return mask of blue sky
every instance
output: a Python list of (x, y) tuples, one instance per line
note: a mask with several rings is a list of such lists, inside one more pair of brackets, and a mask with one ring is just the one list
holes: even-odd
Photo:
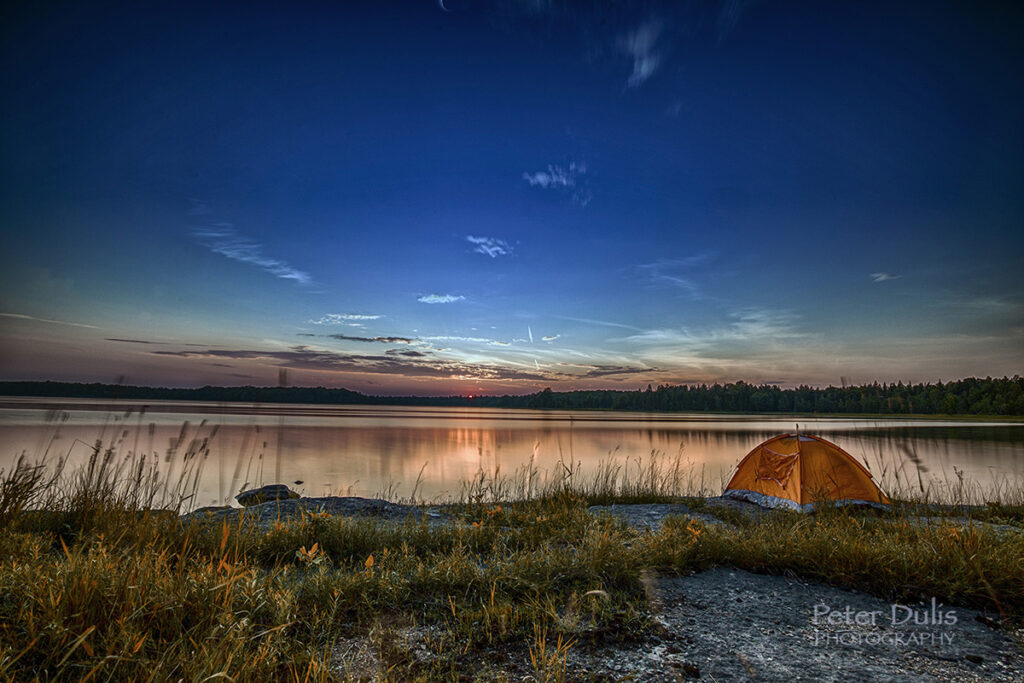
[(293, 384), (341, 386), (372, 393), (521, 393), (542, 388), (635, 388), (652, 383), (735, 381), (825, 384), (1014, 375), (1024, 366), (1024, 102), (1018, 80), (1024, 66), (1024, 12), (1001, 3), (634, 2), (425, 2), (13, 4), (4, 22), (0, 210), (0, 377), (170, 385), (275, 384), (282, 366)]

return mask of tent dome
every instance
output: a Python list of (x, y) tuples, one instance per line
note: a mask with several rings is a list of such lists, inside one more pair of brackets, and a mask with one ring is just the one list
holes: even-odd
[(888, 508), (890, 501), (872, 480), (870, 472), (840, 447), (820, 437), (800, 434), (786, 434), (772, 437), (757, 446), (741, 460), (722, 496), (753, 502), (766, 507), (779, 508), (808, 512), (813, 511), (815, 502), (829, 501), (838, 505), (865, 505)]

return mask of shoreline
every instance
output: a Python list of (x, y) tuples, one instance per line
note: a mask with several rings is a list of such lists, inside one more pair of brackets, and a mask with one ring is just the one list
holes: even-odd
[[(597, 415), (619, 414), (626, 416), (657, 415), (672, 419), (681, 419), (692, 416), (729, 418), (746, 416), (763, 418), (888, 420), (969, 422), (1013, 426), (1024, 423), (1024, 415), (995, 415), (907, 413), (774, 412), (732, 411), (652, 411), (603, 408), (529, 408), (521, 407), (388, 403), (306, 403), (275, 401), (250, 402), (246, 401), (218, 401), (203, 399), (173, 399), (62, 397), (0, 395), (0, 409), (32, 409), (55, 408), (78, 411), (121, 412), (128, 408), (158, 406), (173, 414), (194, 412), (186, 408), (203, 405), (205, 412), (216, 414), (259, 415), (278, 416), (282, 412), (278, 407), (304, 408), (325, 411), (334, 408), (350, 408), (363, 410), (373, 408), (415, 409), (419, 408), (458, 409), (473, 408), (514, 413), (591, 413)], [(93, 403), (84, 405), (85, 400)]]
[[(160, 671), (163, 677), (195, 679), (221, 672), (237, 680), (270, 680), (314, 669), (322, 681), (449, 680), (451, 670), (478, 672), (473, 680), (736, 680), (789, 681), (796, 675), (839, 681), (853, 677), (894, 680), (1016, 681), (1024, 675), (1024, 587), (1013, 580), (1024, 565), (1024, 506), (942, 506), (896, 500), (892, 511), (829, 509), (810, 514), (770, 510), (732, 499), (682, 497), (639, 503), (627, 498), (599, 505), (568, 489), (551, 489), (542, 498), (517, 502), (490, 500), (442, 505), (410, 505), (357, 497), (301, 498), (274, 487), (280, 498), (240, 507), (201, 508), (186, 514), (84, 500), (50, 513), (20, 511), (0, 539), (0, 589), (18, 598), (0, 606), (0, 630), (23, 657), (13, 670), (0, 656), (0, 673), (29, 681), (42, 670), (99, 671), (125, 679)], [(957, 623), (847, 623), (843, 614), (925, 614), (932, 602)], [(38, 625), (50, 618), (63, 643), (39, 640)], [(191, 642), (217, 644), (197, 652)]]

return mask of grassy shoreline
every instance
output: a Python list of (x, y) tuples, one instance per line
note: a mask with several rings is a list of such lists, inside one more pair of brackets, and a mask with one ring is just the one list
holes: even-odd
[[(0, 680), (345, 680), (343, 643), (367, 642), (391, 680), (462, 680), (462, 672), (480, 670), (499, 681), (504, 675), (499, 651), (520, 649), (535, 680), (562, 680), (568, 651), (574, 647), (599, 647), (642, 638), (657, 629), (644, 588), (645, 575), (689, 573), (716, 566), (804, 577), (908, 603), (933, 597), (946, 604), (984, 610), (1013, 625), (1024, 624), (1024, 492), (1001, 490), (1004, 502), (969, 508), (936, 508), (921, 500), (898, 500), (890, 514), (826, 508), (814, 516), (778, 512), (752, 518), (716, 509), (697, 496), (686, 496), (671, 468), (650, 467), (628, 477), (613, 468), (584, 483), (567, 467), (562, 477), (533, 488), (529, 473), (507, 480), (481, 474), (450, 507), (453, 523), (433, 525), (424, 517), (392, 522), (311, 514), (265, 527), (243, 517), (233, 522), (182, 521), (179, 505), (152, 511), (145, 477), (104, 468), (102, 462), (58, 480), (27, 464), (0, 476)], [(721, 525), (672, 516), (657, 531), (643, 531), (587, 509), (594, 504), (678, 501), (729, 522)], [(966, 525), (951, 517), (965, 514), (975, 521)]]

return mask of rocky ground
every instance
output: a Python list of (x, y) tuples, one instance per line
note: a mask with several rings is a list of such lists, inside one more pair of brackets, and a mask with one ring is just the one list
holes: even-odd
[[(1008, 634), (992, 626), (993, 620), (974, 611), (943, 606), (936, 608), (956, 617), (956, 624), (917, 625), (901, 623), (911, 609), (919, 616), (931, 613), (931, 605), (896, 606), (893, 624), (893, 605), (875, 597), (797, 578), (761, 575), (719, 567), (685, 577), (649, 577), (646, 582), (651, 606), (662, 626), (661, 633), (644, 642), (628, 647), (591, 651), (584, 648), (570, 653), (568, 670), (585, 676), (652, 681), (675, 681), (688, 678), (721, 681), (1024, 681), (1024, 661), (1020, 645)], [(827, 614), (835, 613), (835, 623), (829, 624)]]
[(201, 508), (182, 516), (183, 521), (199, 520), (235, 523), (241, 516), (266, 526), (277, 521), (295, 520), (309, 514), (325, 514), (336, 516), (372, 518), (388, 522), (400, 522), (408, 520), (425, 520), (431, 523), (443, 523), (452, 519), (441, 506), (417, 506), (396, 504), (384, 500), (355, 497), (333, 497), (311, 498), (302, 497), (272, 500), (243, 507), (219, 506)]
[[(1000, 629), (993, 617), (970, 610), (936, 605), (933, 610), (941, 624), (914, 624), (914, 617), (931, 620), (933, 605), (895, 605), (865, 594), (792, 577), (760, 575), (734, 569), (718, 568), (683, 577), (647, 576), (644, 581), (658, 628), (641, 642), (595, 644), (581, 638), (568, 649), (565, 672), (569, 681), (632, 681), (673, 682), (685, 680), (789, 682), (793, 681), (1012, 682), (1024, 680), (1024, 656), (1019, 638)], [(357, 680), (383, 680), (384, 671), (377, 656), (378, 646), (371, 637), (340, 642), (335, 652), (338, 671)], [(493, 653), (482, 667), (484, 680), (534, 681), (527, 642), (520, 647)], [(387, 634), (391, 645), (406, 651), (416, 661), (430, 660), (429, 642), (438, 636), (423, 627)]]
[[(1010, 633), (1000, 628), (997, 616), (941, 605), (896, 605), (872, 596), (790, 576), (761, 575), (735, 569), (717, 568), (684, 577), (648, 575), (643, 578), (651, 613), (659, 626), (643, 641), (610, 645), (580, 639), (567, 651), (566, 668), (567, 680), (630, 681), (676, 681), (690, 679), (721, 681), (1024, 681), (1024, 632)], [(456, 522), (443, 507), (405, 506), (372, 499), (331, 497), (271, 500), (244, 508), (208, 508), (191, 513), (188, 518), (219, 520), (245, 515), (266, 523), (310, 513), (371, 517), (386, 521), (422, 519), (436, 525)], [(680, 504), (592, 506), (592, 513), (612, 515), (639, 529), (655, 529), (670, 515), (690, 516), (712, 525), (729, 524), (710, 512), (717, 506), (732, 508), (731, 513), (753, 516), (773, 513), (744, 502), (709, 498), (699, 512)], [(384, 678), (372, 635), (337, 644), (335, 652), (339, 672), (361, 681)], [(526, 642), (518, 649), (492, 653), (488, 667), (498, 680), (533, 680)], [(430, 629), (422, 628), (387, 634), (391, 641), (416, 659), (429, 658)], [(999, 526), (1001, 531), (1021, 534), (1020, 528)], [(921, 517), (922, 525), (939, 518)]]

